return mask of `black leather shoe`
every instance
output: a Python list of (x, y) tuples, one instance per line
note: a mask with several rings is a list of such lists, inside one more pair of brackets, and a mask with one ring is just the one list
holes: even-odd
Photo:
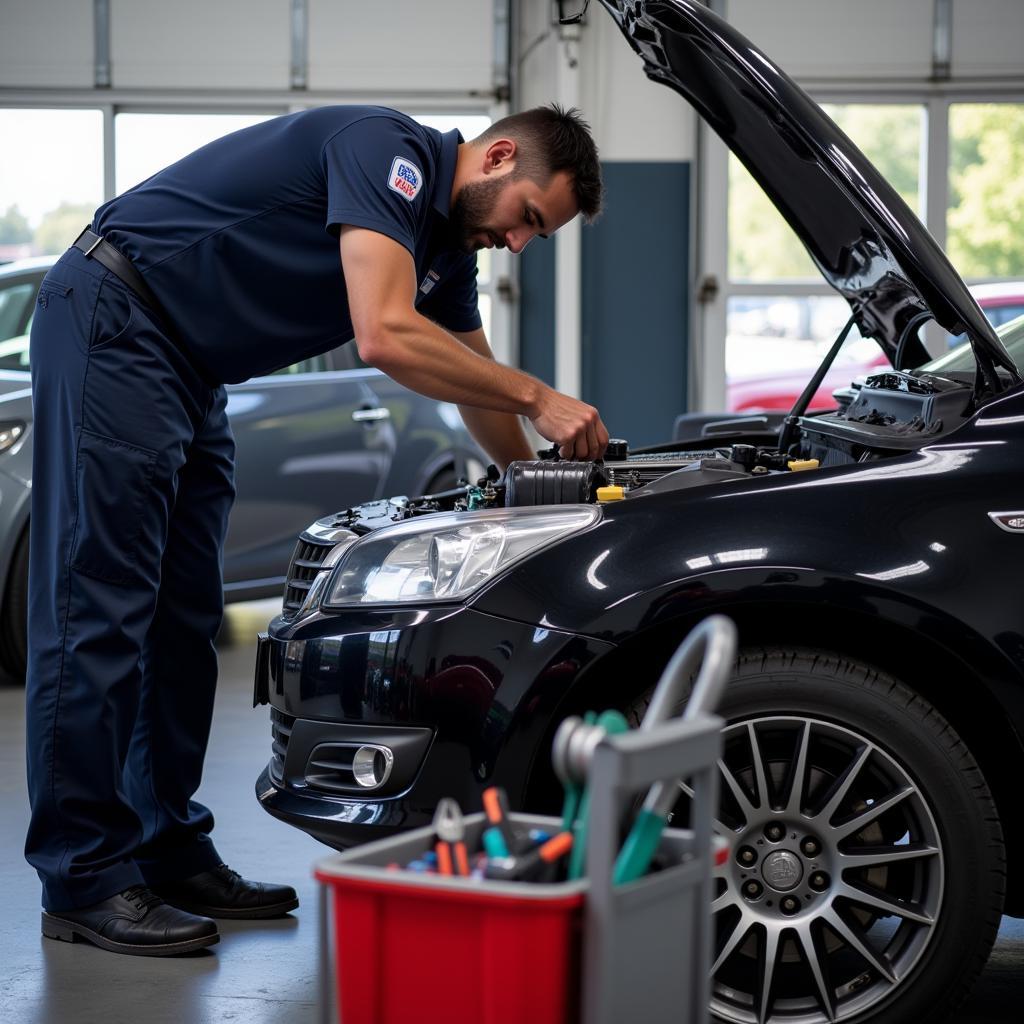
[(196, 916), (169, 905), (150, 890), (142, 886), (133, 886), (116, 895), (83, 909), (42, 913), (42, 934), (47, 937), (72, 942), (83, 939), (109, 951), (133, 955), (166, 956), (191, 952), (217, 943), (220, 938), (216, 923), (208, 918)]
[(190, 912), (216, 918), (259, 919), (281, 916), (299, 907), (296, 891), (290, 886), (248, 881), (222, 863), (216, 868), (180, 881), (153, 887), (155, 892), (177, 907)]

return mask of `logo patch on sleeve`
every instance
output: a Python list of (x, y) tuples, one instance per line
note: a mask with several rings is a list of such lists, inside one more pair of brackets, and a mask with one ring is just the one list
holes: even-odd
[(414, 199), (421, 187), (423, 178), (420, 169), (408, 159), (396, 156), (391, 166), (388, 182), (388, 187), (410, 201)]

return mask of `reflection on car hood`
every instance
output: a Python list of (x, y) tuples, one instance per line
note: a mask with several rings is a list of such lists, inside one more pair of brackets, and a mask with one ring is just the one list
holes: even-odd
[[(824, 277), (850, 304), (862, 335), (874, 337), (894, 362), (901, 338), (928, 312), (951, 334), (967, 333), (981, 364), (1004, 366), (1016, 376), (1015, 367), (970, 293), (924, 226), (872, 164), (800, 87), (736, 30), (696, 0), (601, 0), (642, 60), (648, 77), (673, 87), (690, 102), (752, 174), (804, 244)], [(903, 365), (921, 365), (929, 356), (914, 336), (906, 341)]]

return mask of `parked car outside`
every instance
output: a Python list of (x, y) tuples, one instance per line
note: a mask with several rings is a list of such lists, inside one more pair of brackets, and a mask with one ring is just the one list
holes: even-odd
[[(228, 412), (236, 442), (236, 499), (226, 540), (224, 574), (226, 600), (237, 601), (277, 595), (283, 585), (296, 534), (325, 507), (345, 506), (395, 492), (416, 494), (449, 488), (465, 475), (482, 473), (484, 456), (468, 434), (454, 405), (434, 402), (399, 386), (379, 371), (359, 365), (354, 346), (346, 345), (267, 376), (228, 386)], [(41, 281), (57, 257), (21, 261), (0, 267), (0, 672), (18, 681), (24, 679), (26, 650), (25, 630), (31, 476), (32, 420), (28, 335)]]
[[(805, 368), (780, 370), (776, 372), (732, 373), (727, 377), (726, 406), (729, 413), (789, 412), (806, 386), (811, 373)], [(814, 412), (834, 409), (837, 404), (833, 394), (837, 389), (848, 387), (853, 380), (881, 370), (890, 366), (889, 360), (867, 339), (860, 339), (857, 348), (862, 358), (841, 358), (827, 373), (811, 401), (807, 411)], [(988, 283), (970, 286), (970, 291), (993, 326), (997, 327), (1024, 314), (1024, 280)], [(748, 338), (743, 339), (746, 344), (759, 343), (768, 349), (775, 341), (771, 338)], [(954, 347), (964, 339), (948, 334), (949, 347)], [(794, 343), (802, 348), (812, 344), (806, 340)]]
[[(775, 434), (743, 433), (631, 452), (617, 441), (598, 464), (545, 459), (512, 464), (502, 480), (482, 480), (453, 500), (380, 500), (321, 519), (301, 535), (280, 614), (259, 646), (254, 699), (270, 705), (271, 757), (255, 788), (266, 811), (339, 848), (428, 822), (440, 796), (473, 810), (487, 785), (505, 786), (514, 807), (557, 812), (561, 793), (550, 766), (551, 737), (565, 715), (615, 706), (638, 722), (664, 664), (693, 625), (714, 612), (733, 618), (741, 649), (720, 713), (726, 721), (716, 827), (733, 851), (716, 876), (713, 1017), (737, 1024), (888, 1024), (944, 1020), (964, 997), (988, 956), (1002, 912), (1024, 915), (1024, 840), (1017, 782), (1024, 764), (1024, 630), (1019, 581), (1024, 573), (1024, 512), (1019, 483), (1024, 434), (1024, 319), (994, 329), (944, 255), (896, 192), (814, 102), (750, 42), (696, 0), (602, 0), (651, 77), (679, 91), (716, 129), (781, 210), (865, 337), (873, 337), (894, 367), (844, 390), (837, 411), (795, 418)], [(931, 361), (918, 333), (930, 319), (965, 342)], [(683, 939), (665, 937), (665, 960), (689, 955)]]

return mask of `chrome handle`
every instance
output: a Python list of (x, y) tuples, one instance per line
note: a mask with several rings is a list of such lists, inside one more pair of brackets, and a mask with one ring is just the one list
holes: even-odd
[(370, 423), (389, 419), (391, 415), (390, 410), (385, 407), (377, 407), (358, 409), (352, 413), (352, 419), (357, 422), (368, 422)]

